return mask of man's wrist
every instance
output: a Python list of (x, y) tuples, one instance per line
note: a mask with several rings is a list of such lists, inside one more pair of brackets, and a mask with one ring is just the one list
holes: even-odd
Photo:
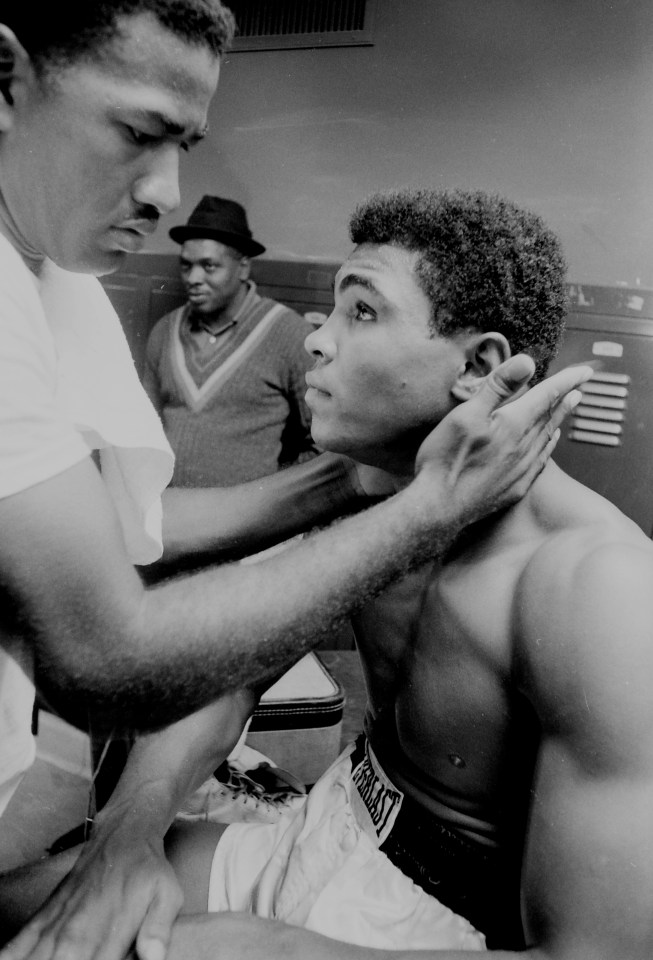
[(433, 477), (429, 478), (427, 471), (421, 471), (414, 480), (393, 498), (401, 512), (411, 550), (415, 551), (416, 559), (421, 558), (425, 560), (439, 556), (448, 548), (462, 528), (466, 525), (465, 520), (452, 513), (451, 503)]
[(144, 836), (163, 835), (172, 821), (181, 802), (176, 790), (157, 785), (155, 788), (143, 786), (128, 795), (114, 797), (93, 817), (92, 828), (93, 832), (101, 831), (133, 834), (137, 831)]

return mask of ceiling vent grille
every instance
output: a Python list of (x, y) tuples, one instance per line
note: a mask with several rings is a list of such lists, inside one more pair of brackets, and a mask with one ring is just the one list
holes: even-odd
[(290, 0), (232, 0), (228, 4), (236, 19), (238, 30), (231, 50), (235, 52), (268, 49), (309, 48), (372, 44), (371, 34), (374, 0)]

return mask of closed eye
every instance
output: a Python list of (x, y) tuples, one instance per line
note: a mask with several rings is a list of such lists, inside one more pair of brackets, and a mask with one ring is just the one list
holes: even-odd
[[(145, 147), (158, 145), (164, 141), (165, 135), (156, 134), (145, 132), (134, 127), (126, 125), (126, 130), (131, 141), (138, 146)], [(191, 145), (188, 141), (180, 141), (179, 146), (181, 150), (188, 152)]]
[(138, 146), (148, 146), (160, 142), (161, 137), (157, 135), (141, 131), (126, 124), (126, 129), (131, 140)]

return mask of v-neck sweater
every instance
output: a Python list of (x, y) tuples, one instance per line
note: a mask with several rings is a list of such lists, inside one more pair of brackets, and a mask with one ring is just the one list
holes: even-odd
[(272, 299), (260, 297), (253, 282), (249, 282), (247, 295), (234, 319), (235, 323), (217, 335), (212, 344), (207, 337), (197, 337), (191, 330), (189, 305), (165, 315), (155, 326), (148, 340), (144, 385), (158, 411), (177, 460), (171, 485), (182, 486), (230, 485), (267, 475), (292, 462), (300, 462), (317, 453), (310, 436), (310, 413), (304, 401), (306, 387), (304, 375), (312, 363), (302, 344), (312, 328), (300, 315)]

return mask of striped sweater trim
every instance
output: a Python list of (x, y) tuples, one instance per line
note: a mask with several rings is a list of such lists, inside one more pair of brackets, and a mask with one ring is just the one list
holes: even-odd
[[(254, 316), (254, 327), (231, 353), (207, 378), (201, 385), (197, 384), (188, 367), (184, 349), (180, 335), (181, 325), (184, 315), (184, 308), (181, 308), (175, 317), (171, 330), (171, 349), (172, 369), (176, 380), (183, 394), (185, 402), (189, 409), (197, 413), (210, 404), (214, 396), (228, 381), (242, 364), (248, 359), (264, 338), (278, 317), (288, 310), (283, 304), (274, 303), (259, 320)], [(262, 301), (260, 306), (267, 306), (266, 301)]]

